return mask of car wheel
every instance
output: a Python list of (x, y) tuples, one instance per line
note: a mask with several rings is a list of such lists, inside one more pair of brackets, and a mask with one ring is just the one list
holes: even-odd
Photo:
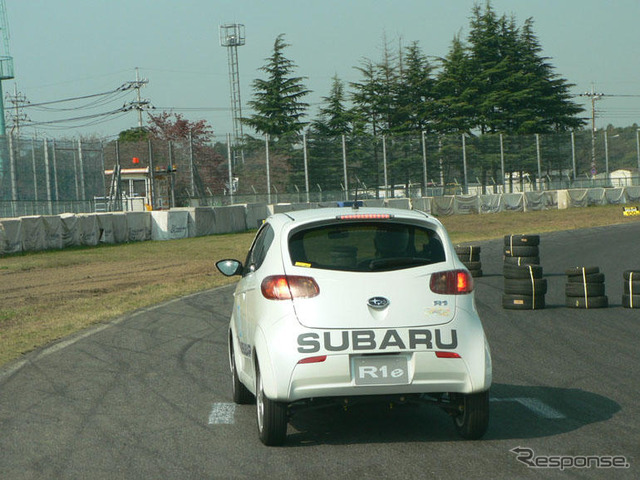
[(269, 446), (278, 446), (283, 444), (286, 438), (287, 424), (287, 403), (270, 400), (264, 393), (262, 378), (258, 366), (256, 366), (256, 396), (257, 418), (259, 437), (263, 444)]
[(229, 349), (228, 347), (230, 368), (232, 375), (232, 395), (233, 401), (237, 404), (249, 404), (253, 402), (254, 398), (252, 394), (240, 380), (237, 371), (233, 346), (233, 341), (230, 333), (229, 338)]
[(466, 394), (455, 396), (459, 398), (459, 409), (457, 413), (453, 418), (454, 425), (458, 433), (462, 438), (472, 440), (481, 438), (485, 433), (488, 427), (489, 417), (489, 390), (472, 394)]

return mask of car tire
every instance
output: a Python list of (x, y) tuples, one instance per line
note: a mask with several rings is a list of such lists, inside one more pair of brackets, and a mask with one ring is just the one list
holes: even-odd
[(481, 246), (465, 246), (457, 245), (455, 247), (455, 251), (460, 260), (464, 262), (467, 261), (480, 261)]
[(503, 275), (505, 279), (528, 279), (532, 278), (537, 279), (543, 278), (543, 270), (542, 266), (538, 265), (514, 265), (504, 264), (503, 267)]
[(288, 422), (287, 413), (287, 404), (283, 402), (279, 402), (271, 400), (265, 395), (262, 380), (258, 364), (256, 366), (256, 404), (258, 429), (259, 437), (262, 443), (267, 446), (278, 446), (283, 445), (286, 439), (287, 426)]
[(482, 263), (479, 261), (465, 261), (463, 260), (462, 262), (468, 270), (478, 270), (482, 268)]
[(457, 432), (462, 438), (469, 440), (479, 439), (485, 434), (488, 427), (489, 419), (489, 390), (477, 393), (456, 395), (460, 403), (460, 410), (453, 417), (453, 422)]
[(622, 297), (622, 305), (624, 308), (639, 309), (640, 309), (640, 295), (635, 295), (623, 294)]
[(594, 274), (600, 272), (599, 267), (595, 266), (590, 267), (570, 267), (565, 270), (565, 274), (569, 276), (580, 276)]
[(537, 295), (535, 298), (531, 295), (502, 294), (502, 305), (504, 309), (515, 310), (536, 310), (545, 308), (545, 295)]
[(590, 297), (586, 298), (583, 296), (581, 297), (566, 297), (566, 306), (570, 308), (581, 308), (585, 309), (600, 308), (604, 308), (608, 307), (608, 296), (602, 296)]
[(504, 246), (504, 255), (514, 257), (539, 257), (539, 246)]
[(589, 284), (600, 283), (604, 283), (605, 279), (604, 273), (594, 273), (592, 274), (586, 274), (583, 276), (582, 274), (576, 275), (571, 275), (567, 276), (567, 283), (585, 283)]
[(504, 283), (504, 294), (521, 295), (543, 295), (547, 293), (547, 279), (543, 278), (539, 279), (509, 279), (505, 278)]
[(624, 294), (640, 295), (640, 280), (636, 281), (625, 281), (624, 284)]
[(229, 354), (229, 362), (232, 375), (232, 397), (235, 404), (249, 404), (254, 402), (254, 396), (240, 380), (237, 371), (233, 346), (233, 342), (231, 332), (229, 338), (229, 346), (228, 350)]
[(527, 256), (523, 257), (513, 256), (504, 256), (504, 265), (515, 265), (519, 266), (528, 265), (540, 265), (540, 256)]
[(473, 278), (483, 277), (483, 272), (481, 268), (476, 268), (478, 269), (469, 269), (469, 272)]
[(565, 286), (565, 291), (566, 297), (597, 297), (605, 295), (605, 283), (588, 283), (584, 284), (580, 283), (567, 283)]
[(535, 246), (539, 245), (540, 239), (539, 235), (512, 234), (510, 235), (504, 235), (504, 246)]

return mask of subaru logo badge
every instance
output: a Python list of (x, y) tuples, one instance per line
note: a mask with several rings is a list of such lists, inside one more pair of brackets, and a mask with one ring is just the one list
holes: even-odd
[(374, 309), (381, 310), (387, 307), (390, 303), (388, 299), (384, 297), (378, 296), (369, 299), (367, 303), (370, 307)]

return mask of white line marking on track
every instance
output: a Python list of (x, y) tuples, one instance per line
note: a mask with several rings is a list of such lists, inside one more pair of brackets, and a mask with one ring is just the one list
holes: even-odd
[(533, 412), (537, 415), (549, 419), (562, 419), (567, 417), (565, 415), (549, 406), (547, 404), (536, 398), (526, 397), (516, 397), (512, 398), (491, 398), (491, 401), (504, 402), (515, 402), (519, 403)]
[(208, 422), (209, 425), (216, 424), (234, 424), (235, 404), (231, 403), (215, 403), (212, 407), (209, 417)]

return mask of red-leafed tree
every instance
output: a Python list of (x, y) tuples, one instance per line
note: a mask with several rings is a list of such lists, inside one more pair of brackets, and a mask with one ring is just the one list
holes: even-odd
[(203, 144), (211, 141), (214, 133), (212, 128), (206, 120), (191, 121), (184, 118), (180, 113), (173, 113), (163, 112), (157, 115), (149, 114), (148, 126), (148, 130), (151, 136), (158, 140), (171, 141), (188, 141), (190, 133), (194, 144)]

